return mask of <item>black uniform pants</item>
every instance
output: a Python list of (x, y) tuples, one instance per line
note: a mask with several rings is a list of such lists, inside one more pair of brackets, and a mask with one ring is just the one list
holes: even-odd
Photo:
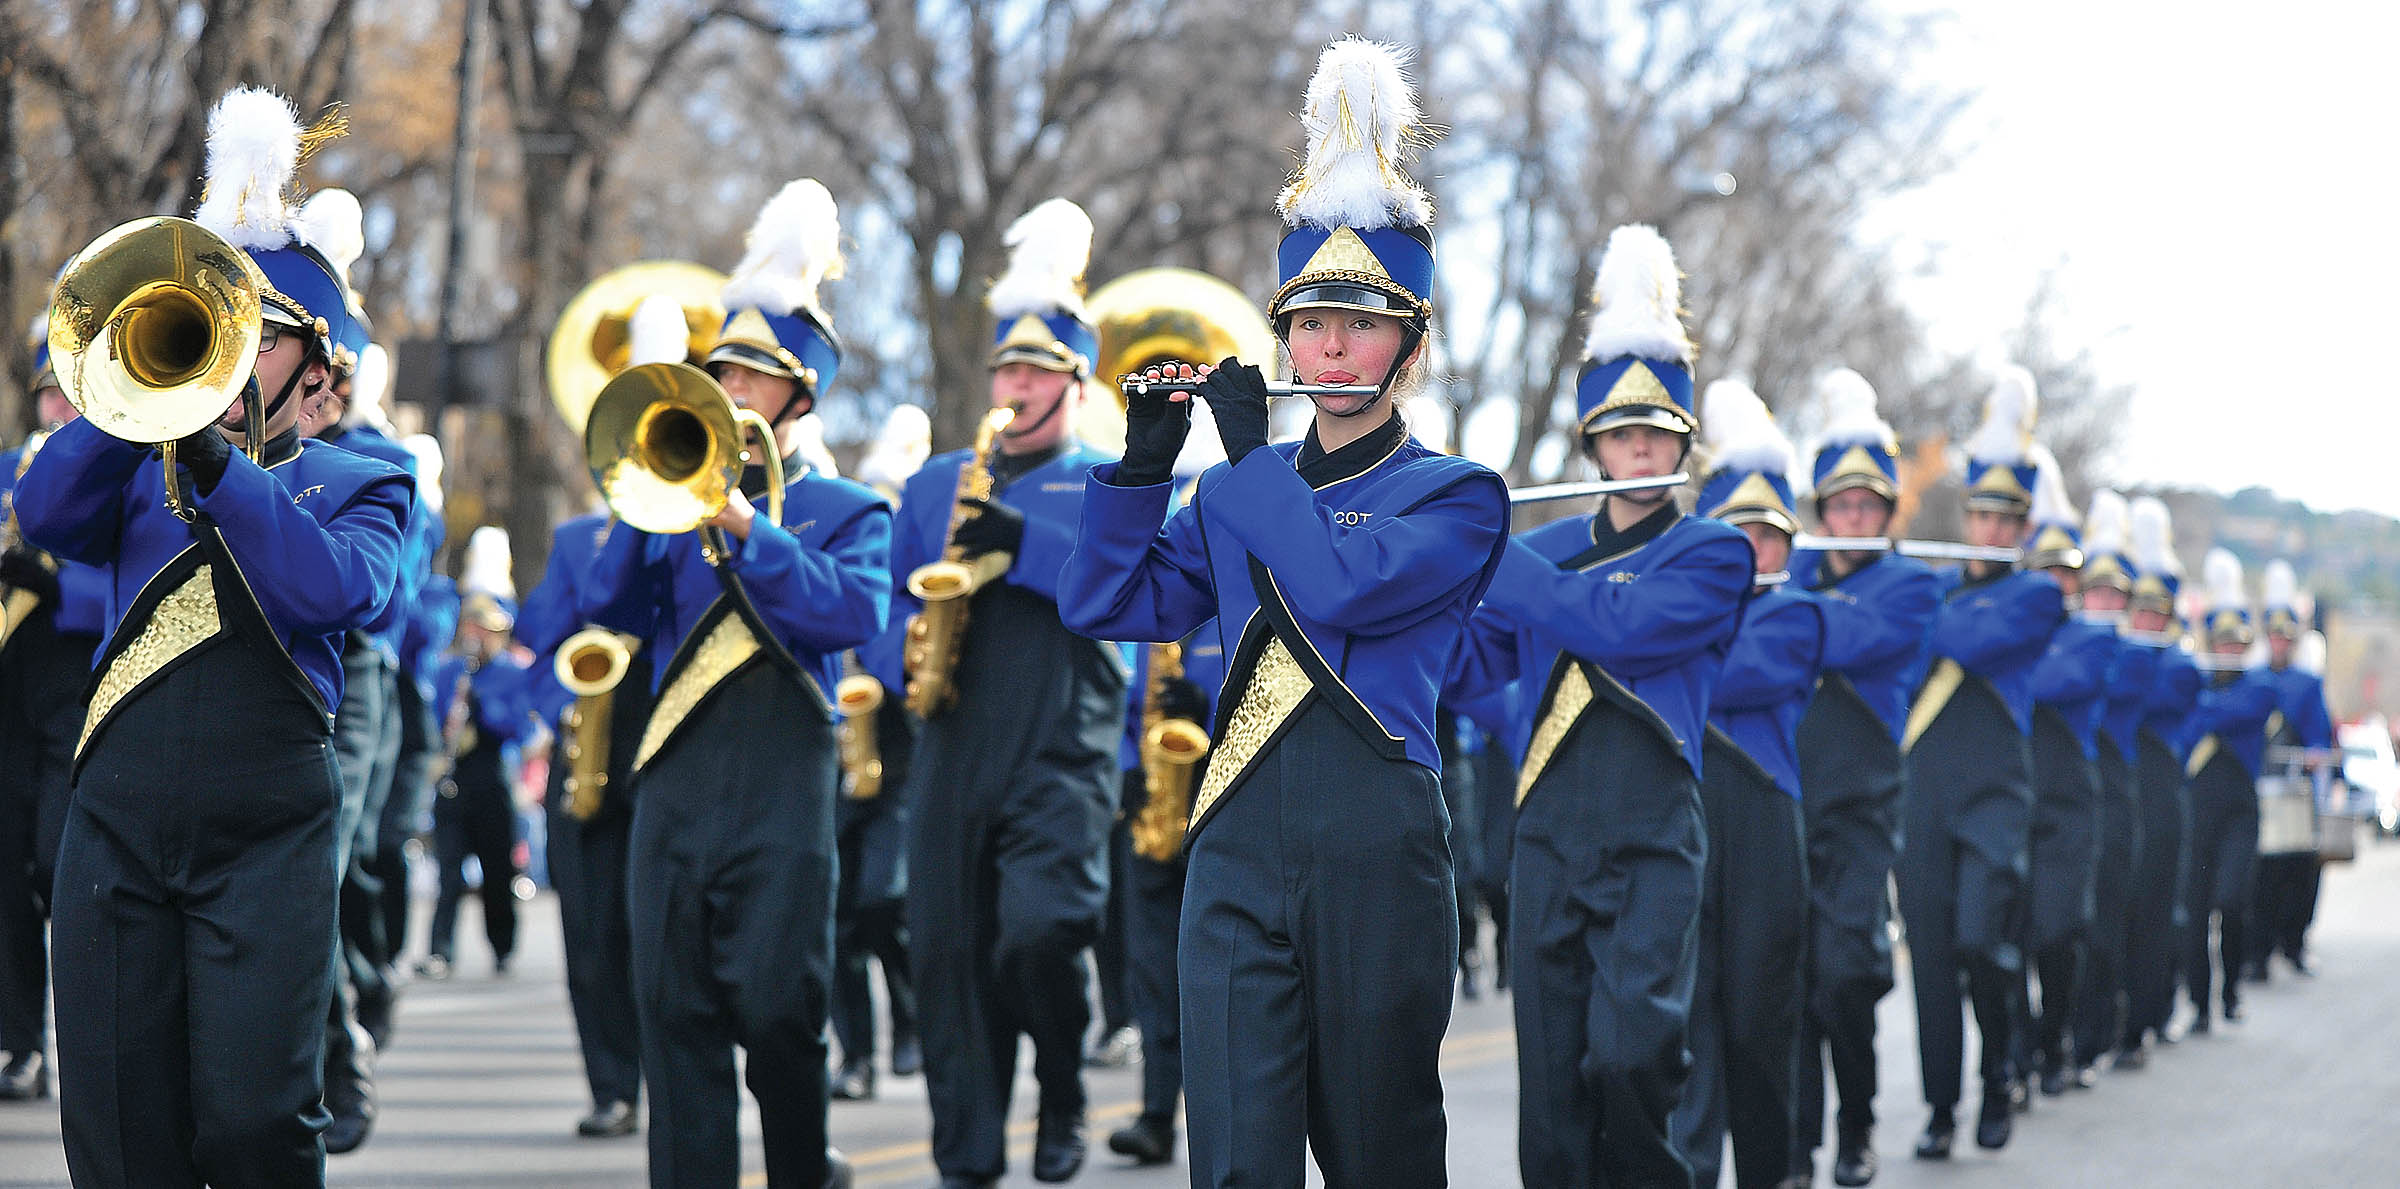
[(344, 694), (335, 718), (332, 742), (343, 787), (336, 823), (337, 857), (343, 872), (338, 899), (339, 934), (333, 955), (335, 988), (327, 1019), (326, 1072), (330, 1107), (346, 1110), (359, 1082), (371, 1075), (372, 1045), (357, 1028), (360, 1002), (388, 1000), (386, 944), (381, 936), (380, 881), (370, 870), (380, 819), (388, 799), (398, 747), (396, 708), (393, 702), (394, 666), (354, 633), (343, 654)]
[(486, 934), (496, 962), (504, 964), (513, 953), (518, 913), (514, 896), (516, 821), (512, 790), (483, 773), (471, 774), (462, 772), (442, 780), (434, 811), (434, 847), (440, 879), (439, 891), (430, 926), (429, 951), (446, 959), (455, 958), (456, 918), (467, 889), (464, 861), (472, 854), (481, 868), (480, 896)]
[(62, 1122), (70, 1174), (83, 1189), (323, 1185), (321, 1066), (338, 888), (334, 828), (340, 783), (322, 717), (285, 676), (230, 637), (220, 636), (195, 650), (122, 705), (85, 751), (62, 841), (54, 928)]
[[(545, 800), (548, 837), (546, 856), (550, 883), (558, 898), (568, 994), (592, 1099), (596, 1107), (612, 1102), (639, 1103), (641, 1082), (640, 1039), (631, 968), (631, 932), (627, 895), (627, 869), (632, 810), (623, 804), (606, 804), (591, 820), (579, 820), (566, 811), (565, 781), (570, 769), (563, 733), (554, 749)], [(628, 774), (618, 771), (602, 796), (621, 799), (630, 793)]]
[(2296, 962), (2302, 960), (2305, 932), (2313, 916), (2320, 864), (2314, 851), (2260, 855), (2255, 862), (2254, 889), (2247, 932), (2245, 957), (2253, 964), (2264, 965), (2277, 951)]
[(1511, 981), (1519, 1060), (1519, 1165), (1528, 1189), (1618, 1185), (1689, 1186), (1692, 1172), (1669, 1136), (1670, 1115), (1690, 1074), (1687, 1031), (1697, 971), (1697, 939), (1707, 842), (1698, 788), (1688, 765), (1653, 726), (1611, 703), (1596, 701), (1563, 741), (1518, 811), (1511, 872)]
[[(2035, 798), (2029, 842), (2029, 902), (2023, 946), (2032, 959), (2018, 978), (2019, 1026), (2015, 1051), (2019, 1076), (2030, 1076), (2037, 1046), (2045, 1060), (2066, 1062), (2073, 1014), (2086, 961), (2091, 923), (2096, 910), (2095, 882), (2102, 836), (2102, 805), (2096, 762), (2063, 717), (2049, 706), (2037, 706), (2029, 749), (2033, 763)], [(2037, 979), (2041, 990), (2037, 1001), (2032, 989)]]
[(1437, 712), (1436, 725), (1443, 769), (1439, 779), (1450, 824), (1448, 844), (1452, 859), (1453, 884), (1457, 893), (1461, 972), (1468, 972), (1475, 963), (1478, 927), (1477, 884), (1482, 837), (1473, 766), (1470, 758), (1459, 745), (1457, 716), (1447, 711)]
[(48, 1041), (49, 943), (47, 933), (58, 848), (70, 797), (73, 754), (84, 716), (83, 691), (97, 644), (95, 636), (56, 633), (51, 608), (40, 607), (12, 634), (0, 660), (0, 1053), (45, 1053)]
[(1422, 765), (1381, 756), (1321, 697), (1312, 696), (1237, 782), (1190, 841), (1180, 934), (1181, 1034), (1193, 1186), (1295, 1189), (1304, 1183), (1305, 1155), (1312, 1151), (1329, 1189), (1445, 1185), (1446, 1128), (1437, 1058), (1450, 1015), (1457, 949), (1455, 895), (1439, 779)]
[(2188, 928), (2183, 892), (2190, 879), (2191, 807), (2181, 758), (2147, 727), (2137, 735), (2135, 779), (2140, 803), (2141, 850), (2128, 896), (2126, 970), (2128, 1018), (2122, 1044), (2129, 1049), (2139, 1047), (2145, 1036), (2165, 1029), (2171, 1017), (2178, 970), (2184, 958), (2183, 936)]
[(1798, 736), (1808, 863), (1809, 926), (1806, 986), (1798, 1046), (1793, 1172), (1813, 1174), (1813, 1154), (1824, 1138), (1827, 1066), (1838, 1097), (1837, 1126), (1844, 1135), (1865, 1135), (1873, 1126), (1878, 1079), (1875, 1046), (1877, 1004), (1895, 986), (1890, 934), (1890, 879), (1897, 852), (1903, 772), (1900, 749), (1890, 730), (1843, 677), (1835, 676), (1822, 683), (1802, 720)]
[[(1123, 897), (1113, 888), (1106, 899), (1102, 927), (1091, 948), (1101, 1016), (1101, 1033), (1104, 1037), (1134, 1022), (1129, 996), (1126, 907)], [(1129, 818), (1121, 814), (1113, 816), (1108, 832), (1106, 867), (1112, 874), (1124, 870), (1130, 855)], [(1139, 777), (1138, 767), (1126, 775)]]
[(396, 676), (393, 701), (397, 719), (397, 747), (392, 785), (378, 823), (373, 855), (366, 868), (377, 884), (377, 906), (382, 918), (382, 965), (392, 967), (407, 951), (410, 890), (407, 842), (431, 828), (429, 818), (436, 794), (440, 733), (432, 710), (413, 676), (404, 671)]
[(1979, 678), (1969, 678), (1907, 754), (1908, 792), (1904, 809), (1904, 844), (1895, 869), (1900, 911), (1906, 928), (1918, 1020), (1921, 1076), (1926, 1104), (1940, 1111), (1956, 1107), (1964, 1073), (1964, 999), (1971, 1001), (1981, 1039), (1980, 1074), (1986, 1093), (2002, 1087), (2008, 1074), (2013, 1004), (2023, 969), (2022, 930), (2032, 796), (2027, 745), (1996, 693)]
[(2189, 784), (2194, 812), (2191, 879), (2185, 893), (2189, 926), (2184, 957), (2185, 988), (2192, 1003), (2203, 1013), (2209, 1012), (2213, 970), (2210, 948), (2212, 915), (2218, 937), (2216, 957), (2223, 971), (2222, 998), (2230, 1008), (2239, 1001), (2239, 967), (2245, 950), (2244, 927), (2258, 842), (2258, 813), (2255, 783), (2236, 758), (2221, 749)]
[(1517, 770), (1505, 741), (1487, 732), (1481, 738), (1481, 750), (1468, 758), (1473, 771), (1471, 786), (1476, 800), (1477, 836), (1468, 843), (1478, 848), (1474, 887), (1494, 928), (1494, 978), (1497, 986), (1508, 986), (1509, 966), (1508, 928), (1510, 915), (1508, 893), (1515, 831)]
[(1712, 731), (1704, 758), (1701, 798), (1709, 837), (1697, 945), (1697, 974), (1690, 1018), (1691, 1077), (1673, 1117), (1673, 1139), (1691, 1167), (1694, 1185), (1716, 1186), (1729, 1131), (1735, 1155), (1735, 1183), (1745, 1189), (1779, 1186), (1787, 1176), (1794, 1139), (1794, 1064), (1800, 1017), (1808, 889), (1800, 805)]
[(2141, 832), (2139, 795), (2131, 763), (2110, 736), (2103, 734), (2099, 742), (2097, 763), (2102, 815), (2099, 858), (2095, 874), (2092, 924), (2088, 936), (2087, 959), (2075, 1014), (2073, 1051), (2078, 1062), (2088, 1065), (2119, 1043), (2129, 1018), (2127, 972), (2131, 896), (2141, 868), (2144, 843)]
[(894, 1047), (917, 1032), (916, 997), (908, 956), (909, 936), (906, 917), (908, 804), (892, 765), (887, 759), (883, 791), (869, 799), (843, 798), (836, 809), (840, 875), (835, 908), (835, 947), (832, 1010), (833, 1027), (845, 1063), (872, 1063), (878, 1046), (869, 962), (881, 965)]
[(833, 952), (834, 822), (837, 770), (835, 733), (816, 697), (771, 664), (759, 660), (725, 680), (637, 777), (629, 875), (634, 985), (640, 1020), (643, 1070), (650, 1087), (649, 1176), (656, 1189), (729, 1188), (739, 1181), (741, 1156), (734, 1048), (744, 1052), (743, 1078), (758, 1106), (768, 1185), (776, 1189), (819, 1189), (826, 1175), (828, 1085), (826, 1032)]
[[(1180, 854), (1164, 863), (1129, 851), (1115, 874), (1126, 920), (1127, 990), (1142, 1040), (1143, 1082), (1142, 1113), (1145, 1118), (1171, 1126), (1183, 1085), (1177, 951), (1187, 865)], [(1125, 820), (1134, 821), (1148, 797), (1142, 771), (1128, 772), (1124, 790)]]

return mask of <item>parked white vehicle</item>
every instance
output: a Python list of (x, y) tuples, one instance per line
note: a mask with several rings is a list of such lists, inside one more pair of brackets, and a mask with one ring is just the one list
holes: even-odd
[(2371, 803), (2380, 829), (2386, 834), (2400, 833), (2400, 760), (2396, 760), (2388, 723), (2380, 716), (2373, 716), (2361, 722), (2339, 727), (2339, 741), (2344, 753), (2343, 778), (2352, 787), (2355, 801)]

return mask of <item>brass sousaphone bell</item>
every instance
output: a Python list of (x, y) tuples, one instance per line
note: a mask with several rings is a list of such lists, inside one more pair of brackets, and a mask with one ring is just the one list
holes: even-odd
[(657, 260), (628, 264), (597, 277), (567, 302), (545, 346), (545, 367), (549, 394), (571, 430), (582, 434), (597, 394), (630, 362), (632, 312), (645, 298), (663, 294), (683, 308), (687, 330), (686, 360), (696, 362), (706, 356), (726, 315), (719, 294), (726, 276), (706, 266), (685, 261)]
[(1230, 283), (1193, 269), (1155, 266), (1124, 274), (1092, 293), (1086, 304), (1098, 336), (1100, 357), (1094, 371), (1114, 391), (1121, 412), (1124, 395), (1115, 385), (1116, 378), (1167, 363), (1213, 364), (1231, 355), (1273, 374), (1278, 353), (1275, 335), (1257, 305)]
[(745, 431), (758, 434), (768, 476), (768, 517), (780, 523), (784, 480), (772, 428), (761, 414), (738, 407), (709, 374), (686, 363), (649, 363), (627, 369), (602, 387), (593, 401), (584, 431), (586, 462), (593, 479), (612, 513), (632, 528), (659, 534), (678, 534), (698, 528), (723, 510), (752, 456), (744, 443)]
[(217, 422), (236, 398), (250, 400), (247, 451), (256, 460), (263, 412), (250, 381), (259, 349), (265, 277), (250, 256), (190, 219), (163, 216), (132, 221), (106, 232), (77, 254), (57, 283), (49, 313), (49, 342), (58, 382), (71, 404), (98, 429), (127, 442), (164, 445), (167, 502), (177, 515), (189, 520), (193, 513), (179, 486), (173, 443)]

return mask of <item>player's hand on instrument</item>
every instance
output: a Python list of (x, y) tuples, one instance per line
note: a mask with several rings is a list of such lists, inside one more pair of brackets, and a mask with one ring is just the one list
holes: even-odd
[(756, 511), (746, 494), (738, 490), (729, 490), (724, 507), (713, 517), (706, 521), (707, 525), (719, 529), (737, 539), (746, 540), (756, 519)]
[(175, 460), (189, 473), (198, 493), (206, 496), (223, 476), (230, 461), (231, 444), (213, 424), (175, 441)]
[(1207, 369), (1199, 393), (1208, 404), (1229, 462), (1238, 465), (1251, 450), (1266, 444), (1269, 392), (1266, 380), (1260, 369), (1229, 357), (1213, 369)]
[(30, 549), (19, 548), (0, 553), (0, 584), (12, 589), (30, 592), (44, 603), (55, 602), (59, 589), (56, 574), (41, 555)]
[[(1173, 465), (1189, 434), (1192, 412), (1188, 392), (1132, 392), (1127, 395), (1126, 454), (1116, 470), (1115, 486), (1145, 487), (1170, 481)], [(1190, 380), (1196, 371), (1189, 365), (1177, 364), (1147, 368), (1140, 378), (1153, 382), (1171, 379)], [(1210, 369), (1197, 369), (1202, 376)]]
[(1004, 503), (986, 499), (968, 499), (960, 501), (960, 506), (968, 511), (968, 518), (959, 523), (952, 541), (971, 557), (992, 553), (1015, 554), (1022, 543), (1025, 530), (1025, 517), (1023, 513)]

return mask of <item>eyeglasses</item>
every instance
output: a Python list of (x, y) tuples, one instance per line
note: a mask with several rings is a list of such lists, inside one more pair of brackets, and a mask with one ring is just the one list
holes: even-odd
[(285, 337), (299, 334), (298, 329), (273, 320), (263, 320), (258, 349), (261, 354), (274, 350)]

